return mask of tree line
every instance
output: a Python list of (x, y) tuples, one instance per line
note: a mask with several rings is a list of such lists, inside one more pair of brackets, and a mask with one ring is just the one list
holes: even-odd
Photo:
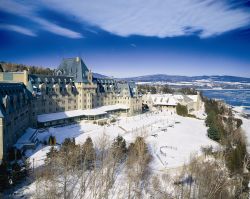
[(170, 87), (170, 86), (166, 84), (162, 85), (146, 84), (138, 84), (137, 86), (139, 93), (144, 94), (150, 93), (153, 94), (161, 93), (165, 94), (169, 93), (172, 94), (176, 92), (178, 92), (187, 95), (196, 95), (197, 93), (197, 91), (195, 89), (191, 88), (183, 87), (185, 88), (174, 89)]
[(3, 62), (0, 62), (0, 69), (1, 67), (4, 72), (21, 72), (25, 70), (29, 71), (30, 74), (37, 74), (48, 75), (52, 75), (54, 74), (54, 70), (48, 67), (29, 66), (24, 64), (19, 64)]
[(189, 164), (184, 166), (176, 172), (174, 176), (167, 171), (159, 172), (152, 172), (151, 163), (152, 157), (151, 152), (144, 138), (139, 136), (133, 142), (128, 145), (122, 136), (118, 136), (111, 142), (106, 135), (102, 135), (95, 145), (89, 136), (82, 145), (76, 145), (74, 139), (66, 139), (60, 148), (56, 148), (52, 147), (46, 158), (44, 167), (35, 172), (36, 186), (34, 193), (33, 198), (44, 198), (53, 199), (62, 198), (66, 199), (73, 198), (91, 198), (95, 199), (102, 198), (126, 198), (130, 199), (135, 198), (172, 199), (176, 198), (183, 199), (205, 199), (209, 198), (213, 199), (222, 198), (232, 199), (237, 198), (246, 198), (247, 196), (243, 180), (238, 177), (233, 177), (232, 173), (225, 167), (226, 163), (223, 153), (212, 154), (212, 150), (204, 151), (205, 156), (212, 155), (216, 159), (203, 159), (195, 155), (191, 157)]
[(82, 145), (75, 144), (75, 141), (68, 138), (64, 141), (60, 149), (52, 147), (46, 158), (44, 167), (36, 171), (35, 175), (36, 181), (36, 190), (34, 196), (34, 198), (101, 198), (107, 198), (111, 195), (110, 191), (117, 181), (118, 174), (123, 170), (126, 174), (126, 181), (122, 182), (123, 186), (126, 185), (126, 195), (130, 198), (140, 198), (143, 189), (141, 188), (145, 186), (147, 180), (149, 169), (149, 165), (151, 158), (147, 145), (143, 137), (137, 137), (134, 142), (127, 147), (125, 139), (123, 137), (119, 136), (114, 139), (112, 143), (108, 141), (107, 137), (103, 136), (95, 147), (92, 140), (89, 136)]
[(204, 98), (205, 106), (205, 110), (207, 114), (207, 119), (206, 117), (205, 123), (208, 128), (208, 137), (217, 142), (221, 144), (223, 148), (223, 158), (228, 169), (230, 173), (230, 178), (240, 180), (242, 184), (241, 190), (240, 188), (237, 198), (239, 198), (240, 194), (244, 193), (248, 193), (249, 189), (248, 187), (249, 175), (247, 174), (250, 168), (249, 165), (249, 155), (247, 152), (246, 143), (246, 139), (243, 131), (241, 128), (242, 120), (238, 118), (235, 118), (232, 112), (232, 109), (228, 107), (222, 102), (210, 99)]

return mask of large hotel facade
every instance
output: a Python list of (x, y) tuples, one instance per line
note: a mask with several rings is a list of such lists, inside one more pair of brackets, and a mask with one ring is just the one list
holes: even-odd
[(5, 157), (8, 151), (28, 127), (40, 127), (44, 128), (51, 126), (75, 122), (82, 120), (89, 120), (102, 121), (111, 115), (124, 114), (130, 115), (141, 112), (142, 108), (142, 101), (141, 97), (138, 93), (135, 83), (131, 82), (119, 82), (110, 78), (101, 78), (93, 77), (93, 73), (89, 70), (81, 58), (77, 57), (63, 60), (53, 76), (31, 74), (27, 71), (19, 72), (5, 72), (1, 68), (0, 77), (0, 93), (1, 97), (0, 106), (0, 161)]

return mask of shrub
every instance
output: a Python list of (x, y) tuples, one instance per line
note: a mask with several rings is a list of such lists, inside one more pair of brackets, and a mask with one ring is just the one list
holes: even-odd
[(208, 132), (208, 137), (213, 140), (215, 141), (219, 141), (220, 139), (220, 133), (218, 129), (213, 125), (209, 127)]
[(207, 117), (205, 121), (206, 126), (211, 126), (216, 120), (216, 113), (214, 111), (210, 111), (207, 116)]
[(188, 111), (186, 106), (179, 104), (178, 104), (176, 108), (177, 114), (183, 116), (187, 116), (188, 115)]
[(112, 123), (116, 122), (116, 119), (114, 118), (113, 117), (110, 121), (110, 123)]
[(178, 89), (178, 92), (182, 93), (186, 95), (197, 95), (197, 91), (195, 89), (191, 88), (180, 88), (182, 89)]
[(243, 171), (244, 162), (243, 161), (247, 152), (246, 151), (246, 145), (243, 143), (238, 143), (235, 147), (231, 148), (226, 154), (226, 162), (227, 166), (231, 172), (232, 173), (242, 173)]
[(237, 128), (239, 128), (242, 124), (243, 123), (241, 119), (237, 118), (235, 119), (236, 121)]

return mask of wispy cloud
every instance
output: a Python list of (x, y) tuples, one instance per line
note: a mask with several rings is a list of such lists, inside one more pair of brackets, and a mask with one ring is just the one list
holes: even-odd
[(132, 43), (131, 42), (130, 46), (136, 48), (138, 46), (136, 44)]
[(34, 37), (37, 36), (34, 32), (26, 28), (20, 26), (8, 24), (0, 24), (0, 29), (2, 29), (12, 31), (17, 32), (21, 34), (24, 34), (25, 35)]
[(82, 38), (83, 36), (79, 33), (63, 27), (59, 26), (48, 21), (40, 18), (39, 17), (35, 17), (34, 19), (33, 17), (33, 21), (34, 21), (41, 25), (43, 28), (44, 29), (49, 32), (59, 35), (64, 36), (70, 38), (76, 39), (78, 38)]
[[(69, 29), (60, 26), (47, 20), (37, 16), (36, 12), (38, 8), (37, 4), (28, 4), (30, 5), (18, 3), (12, 0), (4, 1), (5, 0), (0, 0), (0, 10), (14, 14), (20, 16), (27, 18), (32, 21), (40, 25), (40, 28), (51, 33), (66, 37), (76, 39), (84, 37), (79, 33)], [(2, 26), (2, 28), (4, 28), (8, 30), (11, 30), (24, 34), (24, 32), (28, 33), (28, 30), (24, 31), (24, 28), (20, 29), (20, 27), (16, 25), (13, 25), (15, 26), (11, 28), (8, 26)], [(27, 34), (25, 35), (34, 36), (31, 34)]]
[(222, 0), (183, 0), (179, 1), (173, 0), (118, 0), (120, 1), (112, 0), (71, 1), (53, 0), (41, 0), (42, 3), (50, 8), (59, 9), (65, 13), (72, 14), (84, 22), (87, 22), (104, 30), (120, 36), (140, 35), (147, 36), (168, 37), (181, 36), (193, 34), (197, 34), (201, 37), (208, 37), (221, 34), (233, 30), (249, 25), (250, 19), (250, 13), (240, 8), (236, 8), (228, 3), (230, 1)]

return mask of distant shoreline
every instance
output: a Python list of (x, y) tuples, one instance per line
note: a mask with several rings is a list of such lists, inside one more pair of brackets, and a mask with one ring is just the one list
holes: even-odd
[(249, 116), (250, 114), (250, 89), (200, 89), (199, 91), (204, 94), (202, 95), (211, 99), (221, 100), (225, 102), (227, 104), (232, 107), (238, 107), (237, 109), (243, 113)]
[(231, 90), (236, 91), (234, 90), (243, 91), (248, 91), (249, 90), (250, 92), (250, 89), (222, 89), (216, 88), (214, 89), (195, 89), (198, 90), (209, 90), (222, 91), (229, 91)]
[(250, 117), (250, 111), (246, 111), (245, 107), (243, 106), (232, 106), (228, 104), (226, 104), (232, 107), (232, 109), (240, 114), (245, 115), (247, 118), (248, 120)]

